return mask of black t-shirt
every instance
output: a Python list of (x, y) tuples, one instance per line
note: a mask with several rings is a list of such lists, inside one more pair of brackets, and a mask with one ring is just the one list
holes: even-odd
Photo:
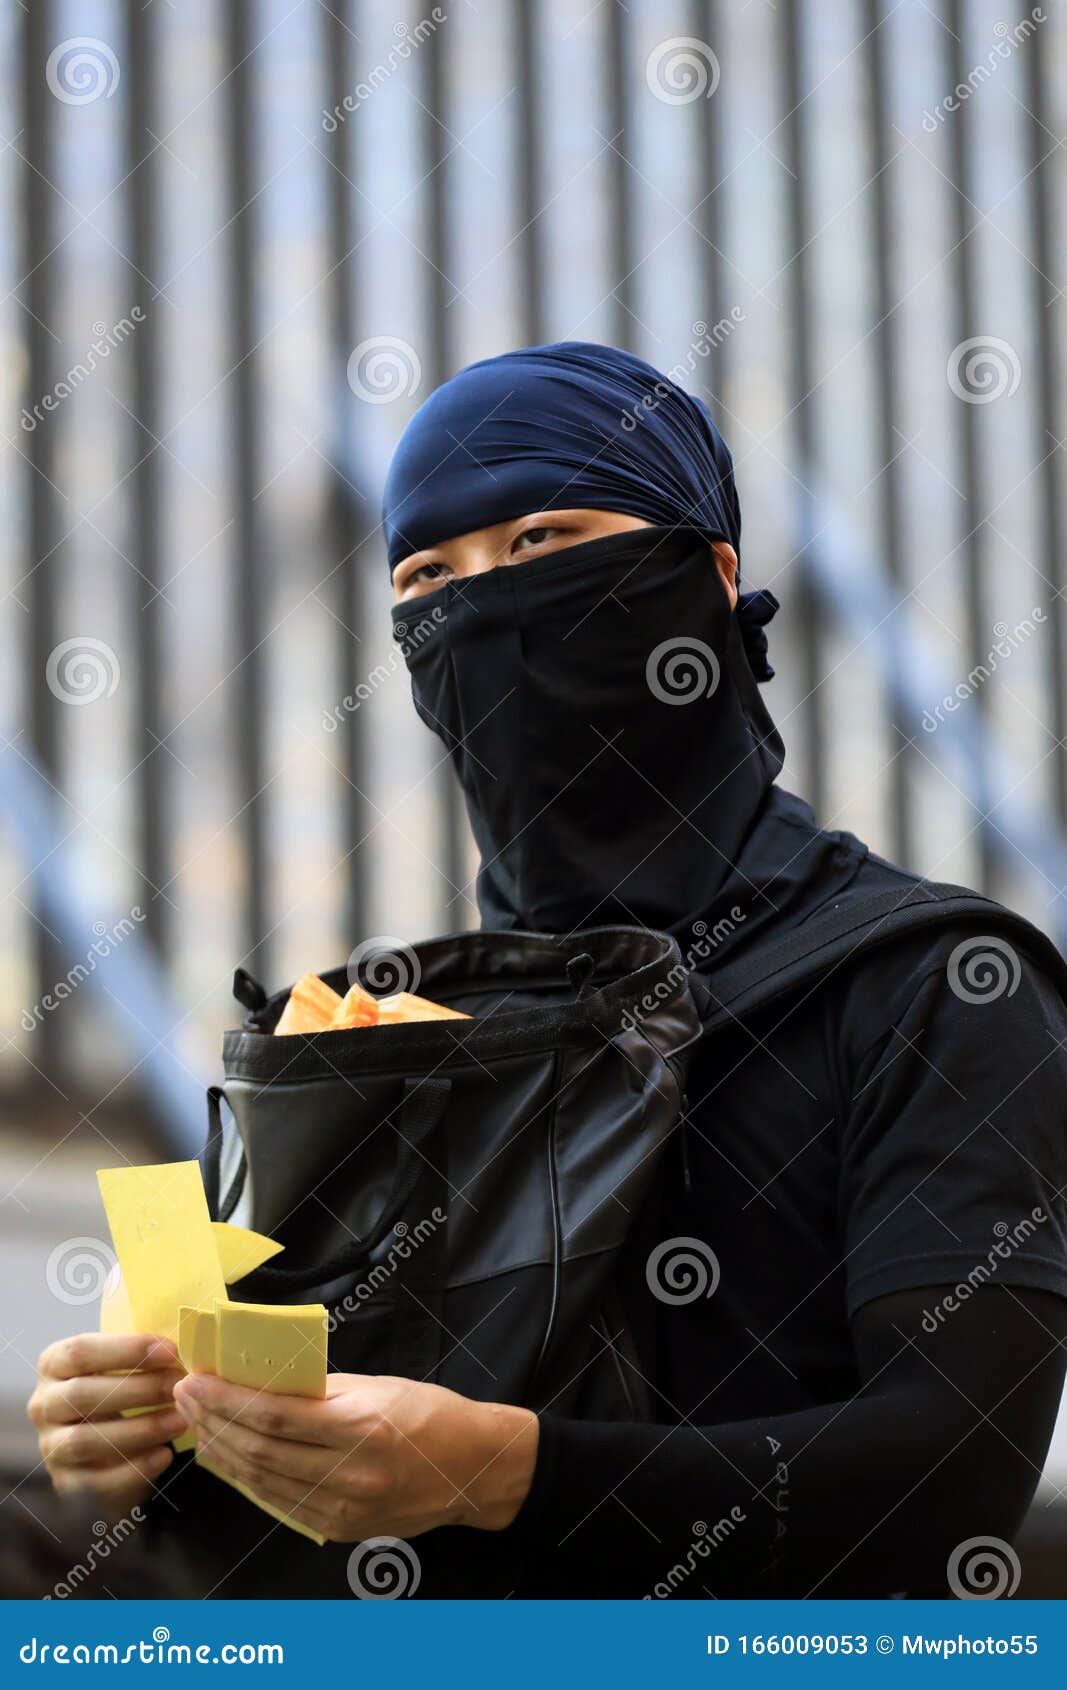
[[(760, 1590), (769, 1530), (750, 1499), (773, 1500), (778, 1446), (794, 1432), (792, 1473), (809, 1534), (818, 1530), (822, 1498), (833, 1508), (838, 1460), (857, 1498), (852, 1520), (828, 1521), (846, 1549), (914, 1487), (909, 1462), (923, 1473), (982, 1421), (977, 1411), (963, 1427), (948, 1424), (959, 1392), (947, 1391), (946, 1421), (931, 1458), (903, 1436), (898, 1475), (892, 1475), (893, 1412), (867, 1424), (851, 1412), (818, 1417), (818, 1405), (855, 1404), (863, 1385), (849, 1321), (865, 1304), (896, 1292), (922, 1297), (922, 1331), (945, 1334), (943, 1366), (974, 1365), (959, 1349), (982, 1341), (973, 1299), (987, 1284), (1067, 1296), (1067, 1008), (1058, 989), (1015, 943), (966, 923), (918, 930), (837, 967), (813, 989), (746, 1017), (699, 1052), (690, 1073), (688, 1127), (673, 1138), (652, 1203), (636, 1219), (624, 1262), (622, 1301), (650, 1398), (648, 1419), (680, 1429), (667, 1438), (648, 1426), (596, 1427), (543, 1415), (535, 1484), (515, 1526), (534, 1545), (613, 1559), (604, 1594), (634, 1594), (672, 1546), (684, 1545), (695, 1509), (706, 1519), (743, 1500), (750, 1542), (745, 1561), (737, 1532), (741, 1594)], [(874, 856), (857, 872), (854, 891), (907, 890), (916, 878)], [(887, 1593), (899, 1584), (892, 1547), (887, 1560), (862, 1574), (859, 1593)], [(960, 1487), (950, 1462), (927, 1486), (937, 1515), (937, 1478)], [(937, 1388), (938, 1363), (923, 1375)], [(1021, 1390), (1008, 1406), (1025, 1411)], [(866, 1448), (872, 1426), (880, 1447)]]
[[(862, 1304), (887, 1293), (927, 1285), (952, 1285), (986, 1265), (963, 1296), (985, 1281), (1067, 1293), (1067, 1010), (1054, 984), (1012, 944), (970, 926), (924, 929), (840, 967), (814, 990), (739, 1022), (696, 1056), (689, 1080), (689, 1129), (674, 1139), (659, 1188), (659, 1209), (644, 1217), (629, 1256), (626, 1302), (653, 1379), (676, 1406), (722, 1422), (837, 1400), (857, 1387), (848, 1319)], [(712, 1295), (680, 1303), (650, 1295), (645, 1272), (651, 1247), (688, 1236), (714, 1252), (719, 1281)], [(906, 890), (913, 877), (872, 856), (857, 876), (856, 891)], [(691, 1283), (680, 1265), (679, 1290)]]

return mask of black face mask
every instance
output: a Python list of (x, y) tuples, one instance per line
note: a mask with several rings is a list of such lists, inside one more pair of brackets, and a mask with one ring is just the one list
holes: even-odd
[(482, 862), (477, 895), (484, 926), (561, 932), (611, 923), (637, 923), (682, 934), (732, 898), (748, 901), (757, 889), (741, 860), (783, 762), (783, 747), (750, 671), (739, 630), (706, 539), (690, 531), (646, 528), (599, 539), (528, 563), (496, 568), (394, 609), (395, 630), (410, 670), (416, 709), (453, 755)]

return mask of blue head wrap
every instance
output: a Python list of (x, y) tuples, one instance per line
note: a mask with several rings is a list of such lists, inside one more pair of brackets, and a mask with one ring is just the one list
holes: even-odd
[[(638, 357), (616, 348), (583, 342), (564, 342), (518, 350), (472, 364), (435, 391), (412, 418), (400, 440), (387, 479), (382, 513), (391, 571), (406, 556), (462, 534), (537, 511), (571, 508), (598, 508), (636, 516), (658, 526), (694, 528), (710, 540), (726, 541), (740, 554), (741, 517), (730, 452), (703, 403)], [(740, 595), (738, 613), (750, 662), (758, 680), (772, 676), (763, 627), (779, 606), (773, 593), (755, 592)]]

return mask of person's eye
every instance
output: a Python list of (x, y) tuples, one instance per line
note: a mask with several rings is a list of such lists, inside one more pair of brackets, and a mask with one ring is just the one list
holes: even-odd
[(561, 531), (557, 528), (548, 526), (537, 526), (524, 531), (515, 538), (512, 545), (513, 552), (521, 552), (536, 547), (545, 543)]
[(410, 571), (406, 576), (403, 583), (403, 591), (407, 591), (410, 587), (422, 585), (436, 585), (448, 578), (451, 572), (447, 564), (440, 562), (429, 562)]

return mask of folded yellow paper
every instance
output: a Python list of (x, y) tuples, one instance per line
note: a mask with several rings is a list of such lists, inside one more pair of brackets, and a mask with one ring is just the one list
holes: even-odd
[(216, 1371), (228, 1381), (261, 1390), (321, 1399), (326, 1395), (327, 1349), (327, 1313), (322, 1304), (280, 1306), (217, 1301), (215, 1311), (217, 1334)]
[[(326, 1310), (320, 1305), (277, 1306), (230, 1303), (225, 1283), (241, 1279), (283, 1249), (278, 1243), (250, 1230), (210, 1220), (199, 1164), (194, 1161), (97, 1171), (118, 1262), (106, 1282), (100, 1312), (100, 1331), (114, 1333), (146, 1332), (173, 1340), (186, 1371), (207, 1372), (257, 1388), (315, 1397), (325, 1396), (326, 1354)], [(326, 1539), (262, 1500), (241, 1483), (230, 1479), (197, 1453), (197, 1461), (273, 1517), (322, 1545)], [(172, 1441), (176, 1453), (196, 1448), (196, 1436), (190, 1429)], [(122, 1411), (130, 1416), (160, 1411), (147, 1407)]]
[(216, 1346), (216, 1317), (214, 1308), (183, 1307), (180, 1311), (177, 1344), (180, 1360), (188, 1373), (217, 1373)]
[[(327, 1312), (322, 1304), (285, 1306), (246, 1304), (216, 1299), (213, 1308), (182, 1307), (179, 1317), (179, 1354), (188, 1371), (211, 1372), (228, 1381), (264, 1391), (316, 1398), (325, 1397), (327, 1362)], [(196, 1462), (277, 1520), (322, 1545), (327, 1539), (266, 1501), (244, 1484), (221, 1470), (208, 1456), (197, 1448)]]

